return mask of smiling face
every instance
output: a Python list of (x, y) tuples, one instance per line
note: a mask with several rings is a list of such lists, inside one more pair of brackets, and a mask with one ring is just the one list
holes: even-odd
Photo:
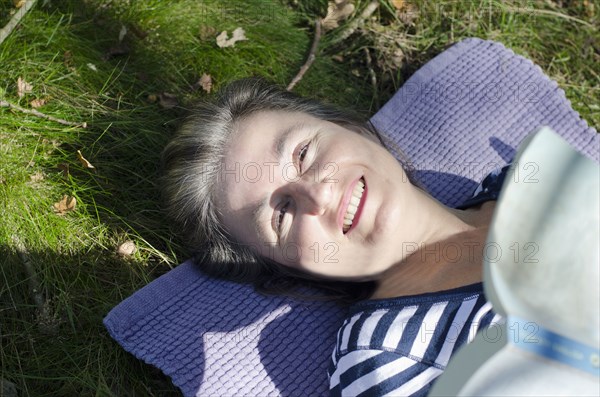
[(374, 139), (335, 124), (299, 112), (265, 111), (254, 114), (239, 123), (225, 152), (225, 156), (219, 175), (217, 200), (222, 222), (227, 230), (239, 243), (250, 246), (257, 252), (280, 263), (324, 278), (342, 280), (362, 280), (373, 279), (406, 256), (405, 250), (399, 249), (404, 241), (415, 241), (415, 233), (419, 234), (419, 216), (418, 205), (424, 194), (411, 184), (398, 161)]

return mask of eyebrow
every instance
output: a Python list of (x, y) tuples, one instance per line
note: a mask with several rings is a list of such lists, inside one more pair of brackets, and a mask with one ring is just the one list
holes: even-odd
[[(283, 163), (284, 157), (286, 155), (285, 150), (288, 145), (290, 137), (291, 136), (304, 128), (306, 124), (305, 122), (297, 122), (284, 129), (274, 143), (274, 150), (275, 156), (278, 160), (279, 164)], [(265, 197), (255, 202), (252, 206), (251, 214), (254, 230), (261, 239), (265, 241), (269, 241), (269, 235), (265, 234), (261, 226), (261, 216), (265, 212), (267, 207), (269, 207), (270, 196), (265, 196)], [(271, 228), (274, 232), (277, 236), (277, 231)], [(272, 225), (270, 221), (268, 225)]]

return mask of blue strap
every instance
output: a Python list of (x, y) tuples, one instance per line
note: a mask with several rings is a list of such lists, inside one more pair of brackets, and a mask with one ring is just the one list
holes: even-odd
[(507, 321), (508, 337), (508, 342), (519, 348), (562, 363), (592, 374), (596, 376), (600, 376), (600, 350), (551, 331), (534, 322), (525, 320), (514, 316), (509, 316)]

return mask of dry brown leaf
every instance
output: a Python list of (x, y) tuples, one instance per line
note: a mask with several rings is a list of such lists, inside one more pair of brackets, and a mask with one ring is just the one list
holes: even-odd
[(232, 38), (229, 40), (227, 31), (222, 32), (217, 36), (216, 41), (217, 45), (221, 48), (230, 47), (234, 46), (236, 42), (245, 40), (249, 40), (245, 36), (245, 32), (242, 27), (237, 27), (232, 33)]
[(208, 93), (210, 93), (212, 88), (212, 77), (204, 72), (199, 81), (199, 85)]
[(95, 167), (86, 159), (85, 159), (80, 150), (77, 150), (77, 154), (78, 158), (81, 163), (85, 168), (94, 169)]
[(13, 0), (13, 3), (16, 8), (21, 8), (26, 2), (26, 0)]
[(397, 9), (402, 9), (404, 5), (404, 0), (391, 0), (392, 5)]
[(330, 30), (334, 29), (338, 27), (340, 22), (346, 19), (353, 13), (355, 8), (353, 4), (348, 0), (335, 0), (335, 2), (329, 2), (328, 7), (327, 14), (325, 18), (323, 18), (322, 23), (324, 30)]
[(36, 99), (31, 101), (30, 104), (32, 108), (38, 108), (42, 106), (46, 103), (46, 99), (40, 98), (42, 99)]
[(405, 25), (410, 26), (414, 26), (414, 22), (420, 15), (419, 11), (416, 6), (411, 3), (405, 3), (402, 9), (399, 9), (397, 13), (398, 19), (400, 19)]
[(17, 81), (17, 93), (20, 99), (21, 99), (24, 95), (32, 92), (33, 86), (20, 77), (19, 77)]
[(117, 251), (118, 254), (122, 256), (130, 256), (134, 254), (137, 250), (136, 246), (134, 242), (130, 240), (125, 241), (125, 242), (118, 246)]
[(150, 103), (155, 103), (158, 99), (157, 95), (153, 94), (149, 94), (147, 97), (147, 101)]
[(40, 181), (44, 180), (44, 175), (42, 172), (38, 171), (32, 175), (30, 175), (30, 178), (31, 182), (40, 182)]
[(68, 212), (75, 210), (76, 204), (76, 198), (71, 196), (64, 195), (62, 199), (58, 202), (53, 204), (53, 208), (56, 214), (62, 216), (66, 214)]
[(178, 100), (176, 95), (165, 92), (164, 92), (159, 95), (159, 104), (162, 108), (169, 109), (170, 109), (178, 105)]

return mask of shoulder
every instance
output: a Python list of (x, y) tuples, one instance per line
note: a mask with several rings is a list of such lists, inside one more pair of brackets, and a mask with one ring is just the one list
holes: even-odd
[[(452, 290), (414, 296), (361, 302), (354, 306), (338, 332), (337, 341), (331, 360), (329, 373), (331, 389), (337, 388), (342, 390), (362, 379), (358, 384), (375, 386), (383, 382), (398, 387), (410, 383), (412, 389), (419, 384), (423, 387), (430, 384), (445, 368), (451, 355), (458, 347), (473, 339), (479, 327), (489, 325), (494, 317), (491, 306), (484, 298), (481, 283)], [(398, 394), (406, 394), (400, 388)], [(389, 371), (394, 373), (393, 379)]]
[(330, 375), (330, 396), (346, 396), (367, 395), (371, 396), (390, 395), (426, 395), (432, 383), (443, 371), (438, 368), (429, 366), (414, 359), (391, 352), (372, 349), (361, 349), (349, 353), (341, 358), (337, 366)]

